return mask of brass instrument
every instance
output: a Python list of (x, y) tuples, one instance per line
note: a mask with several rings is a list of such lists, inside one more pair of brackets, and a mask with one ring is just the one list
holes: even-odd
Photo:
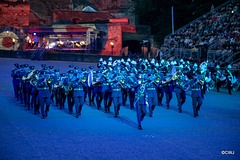
[(73, 88), (71, 88), (73, 87), (69, 85), (66, 87), (64, 87), (65, 91), (65, 95), (66, 95), (70, 94), (68, 93), (71, 92)]
[(31, 71), (28, 75), (26, 79), (27, 79), (31, 78), (33, 74), (36, 70), (32, 70), (34, 71)]
[(169, 83), (172, 79), (173, 78), (169, 76), (165, 78), (167, 80), (163, 81), (162, 80), (162, 84)]
[(46, 80), (48, 82), (46, 83), (51, 83), (52, 81), (52, 79), (50, 78)]
[(86, 77), (83, 77), (81, 80), (83, 83), (86, 82), (87, 78), (86, 80)]

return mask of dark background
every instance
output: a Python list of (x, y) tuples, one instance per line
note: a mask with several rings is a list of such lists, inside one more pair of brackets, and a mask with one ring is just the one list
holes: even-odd
[(187, 24), (197, 18), (210, 11), (211, 9), (212, 4), (213, 4), (215, 8), (220, 5), (227, 1), (225, 0), (133, 0), (136, 5), (135, 11), (138, 16), (139, 20), (139, 24), (149, 25), (151, 26), (152, 34), (156, 35), (156, 38), (157, 36), (159, 42), (162, 43), (165, 36), (171, 33), (171, 6), (174, 6), (174, 23), (175, 30), (176, 30)]

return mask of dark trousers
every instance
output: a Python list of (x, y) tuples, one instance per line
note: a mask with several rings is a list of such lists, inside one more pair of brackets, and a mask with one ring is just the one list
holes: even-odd
[(108, 111), (109, 113), (110, 109), (110, 108), (112, 100), (112, 92), (108, 91), (105, 91), (104, 94), (104, 103), (105, 111)]
[(24, 103), (26, 107), (26, 88), (25, 84), (22, 84), (21, 87), (21, 92), (20, 99), (21, 103)]
[(130, 90), (129, 92), (129, 96), (130, 106), (132, 110), (134, 107), (135, 91)]
[(67, 96), (68, 107), (69, 113), (72, 113), (73, 111), (74, 100), (73, 95), (73, 91), (70, 91)]
[(64, 93), (59, 93), (59, 104), (61, 110), (62, 108), (63, 110), (64, 106), (66, 99), (66, 94)]
[(89, 105), (92, 106), (90, 105), (94, 104), (94, 100), (95, 96), (94, 89), (93, 91), (94, 87), (92, 86), (87, 88), (88, 89), (88, 93)]
[(14, 90), (15, 96), (17, 99), (18, 100), (19, 100), (20, 94), (20, 85), (18, 84), (14, 84)]
[(86, 101), (88, 91), (88, 87), (83, 87), (84, 95), (84, 101)]
[(30, 103), (31, 99), (31, 95), (32, 89), (31, 87), (27, 87), (26, 90), (26, 101), (27, 109), (30, 109), (30, 105), (31, 101)]
[(146, 114), (146, 105), (144, 104), (139, 104), (139, 102), (136, 102), (136, 106), (137, 116), (138, 126), (141, 126), (141, 122), (144, 118)]
[(34, 93), (32, 93), (32, 102), (35, 115), (37, 112), (39, 112), (39, 108), (40, 106), (37, 96), (38, 96), (38, 92)]
[(168, 109), (169, 107), (169, 105), (172, 98), (172, 92), (165, 92), (166, 99), (167, 107)]
[(128, 89), (126, 88), (122, 88), (122, 102), (124, 107), (126, 105), (127, 97)]
[(50, 97), (39, 97), (39, 102), (40, 104), (42, 117), (46, 117), (47, 115), (48, 110), (49, 112), (50, 102)]
[(103, 99), (103, 92), (101, 91), (97, 91), (96, 101), (97, 103), (97, 107), (98, 109), (101, 108), (101, 104)]
[(81, 115), (82, 108), (84, 99), (84, 97), (80, 96), (76, 97), (74, 97), (75, 106), (76, 114), (77, 115)]
[(119, 97), (113, 97), (114, 109), (114, 111), (115, 115), (119, 115), (120, 105), (121, 107), (122, 101), (122, 97), (121, 96)]
[(221, 87), (221, 81), (219, 80), (216, 81), (217, 92), (219, 92), (219, 88)]
[(157, 89), (157, 93), (158, 105), (162, 105), (162, 100), (164, 95), (164, 91), (162, 89), (158, 88)]
[(231, 82), (228, 78), (227, 80), (227, 85), (229, 94), (231, 95), (231, 88), (232, 90)]
[(178, 108), (180, 112), (182, 109), (182, 105), (185, 103), (186, 99), (186, 94), (184, 91), (180, 93), (178, 92), (176, 92), (176, 95), (178, 103)]
[(200, 97), (192, 97), (192, 99), (193, 111), (194, 115), (198, 115), (198, 111), (199, 111), (202, 104), (202, 98)]

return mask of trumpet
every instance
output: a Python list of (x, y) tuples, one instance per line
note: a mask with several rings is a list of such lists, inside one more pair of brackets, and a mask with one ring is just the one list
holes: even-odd
[(48, 82), (46, 83), (51, 83), (52, 81), (52, 79), (50, 78), (46, 80)]
[(69, 85), (69, 87), (68, 85), (66, 89), (65, 87), (65, 95), (68, 95), (71, 90), (72, 92), (73, 87), (72, 89), (72, 86)]

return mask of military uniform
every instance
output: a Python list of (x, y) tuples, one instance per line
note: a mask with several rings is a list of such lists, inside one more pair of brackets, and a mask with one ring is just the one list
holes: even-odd
[(174, 90), (175, 91), (178, 103), (178, 107), (179, 113), (182, 113), (182, 105), (185, 103), (186, 99), (186, 93), (187, 89), (185, 85), (187, 85), (187, 83), (184, 79), (183, 75), (180, 72), (180, 75), (178, 75), (178, 79), (177, 77), (175, 84), (176, 82), (176, 86)]
[(94, 79), (93, 75), (94, 77), (93, 72), (93, 68), (95, 67), (91, 66), (89, 67), (88, 80), (87, 78), (88, 87), (88, 93), (89, 105), (92, 106), (90, 105), (94, 104), (94, 98), (95, 96), (94, 91), (94, 87), (92, 83), (93, 83), (93, 77)]
[(194, 117), (197, 117), (198, 115), (198, 111), (199, 111), (202, 104), (202, 100), (201, 89), (202, 85), (199, 79), (194, 78), (190, 83), (190, 85), (192, 92), (191, 94), (192, 100), (193, 109)]
[(115, 115), (113, 116), (117, 117), (119, 114), (120, 107), (122, 104), (122, 99), (121, 88), (122, 84), (121, 83), (122, 77), (118, 76), (114, 78), (116, 79), (113, 81), (111, 85), (113, 86), (111, 86), (112, 88), (112, 95), (114, 107), (114, 111)]
[(172, 98), (173, 86), (173, 81), (172, 80), (168, 81), (165, 77), (163, 84), (163, 88), (166, 98), (167, 109), (169, 109), (170, 102)]
[(146, 109), (147, 96), (146, 91), (146, 85), (141, 79), (140, 77), (139, 83), (133, 87), (136, 90), (135, 103), (137, 113), (138, 129), (142, 130), (142, 128), (141, 123), (145, 116), (147, 112)]
[(74, 77), (73, 76), (73, 72), (74, 74), (73, 70), (69, 70), (68, 73), (68, 78), (64, 79), (63, 85), (65, 86), (65, 94), (67, 95), (67, 99), (69, 114), (72, 114), (73, 112), (74, 101), (73, 94), (72, 85), (72, 81)]
[(17, 99), (18, 100), (19, 100), (20, 94), (20, 84), (21, 80), (20, 79), (20, 68), (19, 64), (15, 63), (17, 64), (14, 64), (16, 68), (12, 70), (11, 75), (13, 79), (12, 80), (14, 90), (14, 94)]
[[(153, 113), (154, 110), (157, 104), (157, 91), (156, 89), (157, 85), (155, 81), (155, 76), (150, 76), (150, 79), (146, 85), (146, 92), (148, 97), (149, 113), (149, 117), (152, 117)], [(154, 78), (151, 78), (152, 77)]]
[(75, 104), (76, 113), (76, 117), (77, 119), (80, 115), (81, 116), (82, 107), (84, 102), (84, 97), (83, 86), (86, 84), (82, 82), (80, 78), (77, 77), (72, 83), (73, 93), (74, 100)]
[(37, 85), (39, 92), (38, 97), (41, 108), (42, 119), (43, 119), (48, 116), (48, 113), (51, 101), (50, 102), (50, 97), (51, 95), (49, 90), (49, 86), (47, 80), (47, 78), (43, 76), (46, 75), (46, 71), (41, 71), (41, 73), (42, 77), (38, 80)]
[(102, 74), (100, 70), (97, 71), (97, 76), (96, 81), (94, 85), (96, 88), (96, 96), (97, 108), (99, 109), (101, 108), (101, 104), (103, 99), (103, 87), (104, 79)]

